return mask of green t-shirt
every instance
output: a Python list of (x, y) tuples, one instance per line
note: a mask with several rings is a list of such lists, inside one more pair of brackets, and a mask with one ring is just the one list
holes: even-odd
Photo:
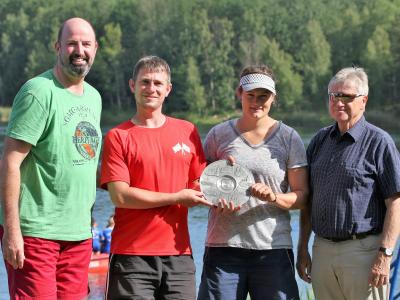
[(33, 144), (31, 150), (21, 165), (20, 212), (21, 231), (24, 236), (31, 236), (49, 239), (71, 241), (87, 239), (91, 237), (91, 209), (95, 200), (96, 186), (96, 173), (102, 138), (100, 127), (101, 103), (101, 98), (98, 92), (88, 84), (84, 83), (84, 94), (80, 96), (73, 94), (63, 87), (55, 78), (51, 69), (24, 84), (14, 99), (11, 115), (7, 130), (7, 136)]

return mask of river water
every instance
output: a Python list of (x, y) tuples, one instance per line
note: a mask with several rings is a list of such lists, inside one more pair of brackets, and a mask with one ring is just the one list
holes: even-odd
[[(208, 209), (204, 207), (199, 206), (189, 209), (189, 227), (194, 259), (196, 267), (196, 284), (199, 286), (202, 267), (202, 258), (204, 250), (204, 242), (205, 238), (208, 214)], [(105, 227), (109, 216), (113, 213), (114, 208), (106, 191), (98, 189), (97, 191), (96, 200), (94, 207), (93, 214), (100, 228)], [(89, 281), (91, 292), (88, 298), (93, 300), (104, 299), (105, 277), (104, 275), (91, 275), (89, 277)], [(9, 298), (8, 294), (7, 279), (3, 259), (0, 262), (0, 300), (8, 300)], [(297, 211), (292, 211), (291, 216), (292, 234), (294, 249), (297, 249), (298, 235), (298, 221), (299, 215)], [(302, 281), (296, 274), (296, 277), (299, 287), (301, 299), (308, 299), (307, 295), (307, 291), (311, 291), (311, 286)], [(0, 127), (0, 153), (2, 153), (4, 127)], [(302, 136), (306, 144), (310, 135)], [(397, 290), (400, 291), (400, 276), (397, 285)], [(1, 250), (0, 251), (0, 257), (2, 257)], [(399, 242), (397, 247), (399, 247)]]

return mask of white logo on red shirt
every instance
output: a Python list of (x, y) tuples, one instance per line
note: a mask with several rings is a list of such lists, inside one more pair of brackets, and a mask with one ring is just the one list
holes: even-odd
[(175, 153), (176, 153), (180, 151), (181, 151), (182, 155), (186, 154), (184, 153), (186, 152), (190, 154), (190, 147), (187, 145), (183, 143), (181, 145), (179, 142), (172, 148), (174, 152)]

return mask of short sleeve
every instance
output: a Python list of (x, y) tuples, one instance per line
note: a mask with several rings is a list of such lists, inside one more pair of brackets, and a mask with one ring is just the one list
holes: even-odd
[(293, 130), (291, 135), (290, 142), (289, 154), (288, 163), (288, 169), (302, 167), (307, 165), (306, 151), (305, 150), (304, 144), (299, 135), (295, 130)]
[(191, 139), (195, 147), (195, 152), (192, 160), (191, 163), (189, 175), (189, 183), (194, 181), (198, 179), (203, 171), (206, 165), (206, 162), (202, 145), (200, 137), (196, 128), (194, 126)]
[(206, 136), (204, 143), (204, 151), (207, 162), (213, 162), (217, 160), (216, 149), (217, 147), (215, 137), (215, 127), (211, 129)]
[(43, 107), (35, 96), (27, 92), (22, 93), (20, 92), (16, 97), (14, 101), (6, 135), (15, 139), (24, 141), (34, 146), (37, 144), (45, 129), (48, 117), (48, 112)]
[(383, 194), (384, 198), (386, 199), (393, 196), (395, 194), (400, 192), (400, 158), (399, 153), (393, 141), (390, 137), (386, 137), (385, 142), (381, 143), (380, 142), (381, 148), (377, 153), (377, 162), (378, 160), (377, 169), (377, 175), (378, 185)]
[(120, 181), (130, 184), (130, 178), (129, 169), (127, 164), (124, 158), (124, 145), (121, 136), (116, 133), (118, 131), (111, 130), (106, 136), (104, 141), (102, 157), (101, 172), (101, 188), (107, 189), (107, 183), (111, 182)]

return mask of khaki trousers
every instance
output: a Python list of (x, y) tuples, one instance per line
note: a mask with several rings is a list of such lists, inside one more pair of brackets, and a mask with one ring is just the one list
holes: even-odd
[(368, 277), (379, 247), (380, 239), (380, 235), (372, 235), (363, 239), (338, 242), (333, 242), (316, 236), (314, 240), (312, 258), (312, 270), (311, 274), (315, 300), (385, 300), (389, 298), (389, 284), (379, 288), (372, 288), (368, 283)]

